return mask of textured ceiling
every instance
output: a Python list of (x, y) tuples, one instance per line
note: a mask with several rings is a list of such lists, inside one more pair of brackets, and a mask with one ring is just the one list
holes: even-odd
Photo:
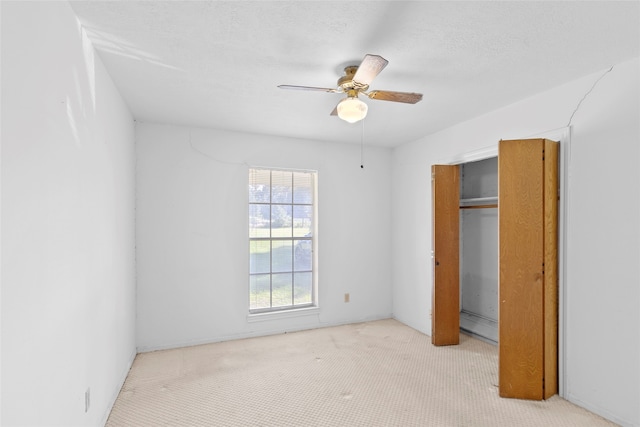
[(640, 56), (640, 2), (454, 2), (354, 1), (350, 2), (272, 1), (121, 1), (75, 1), (70, 2), (116, 84), (137, 120), (331, 141), (360, 143), (362, 124), (349, 124), (329, 114), (344, 95), (318, 92), (289, 91), (276, 88), (280, 84), (334, 87), (345, 65), (358, 64), (366, 53), (383, 55), (390, 62), (370, 87), (376, 89), (424, 93), (424, 100), (414, 105), (364, 99), (370, 109), (364, 124), (365, 143), (391, 147), (418, 138), (582, 76), (605, 69), (624, 60)]

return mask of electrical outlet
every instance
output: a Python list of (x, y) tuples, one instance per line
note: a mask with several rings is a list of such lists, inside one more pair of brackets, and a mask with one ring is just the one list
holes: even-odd
[(345, 293), (344, 296), (344, 301), (345, 303), (349, 303), (350, 301), (350, 295), (349, 293)]
[(90, 388), (86, 388), (88, 389), (85, 392), (85, 412), (86, 414), (89, 410), (90, 406)]

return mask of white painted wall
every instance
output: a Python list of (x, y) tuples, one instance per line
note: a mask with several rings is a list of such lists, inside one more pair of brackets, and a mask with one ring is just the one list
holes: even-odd
[[(83, 35), (68, 2), (2, 2), (2, 263), (2, 426), (96, 426), (103, 425), (135, 354), (135, 260), (134, 256), (135, 158), (133, 119), (87, 39)], [(85, 391), (91, 387), (91, 407), (85, 414)]]
[[(137, 159), (137, 344), (140, 351), (181, 346), (389, 317), (391, 313), (390, 149), (365, 147), (365, 169), (360, 169), (360, 146), (309, 141), (164, 125), (138, 123), (136, 137)], [(318, 196), (319, 310), (313, 314), (257, 321), (248, 320), (248, 166), (318, 170)], [(344, 303), (344, 293), (350, 293), (350, 303)]]
[[(640, 150), (640, 59), (635, 59), (615, 66), (586, 98), (573, 118), (568, 187), (566, 313), (566, 366), (566, 398), (623, 425), (640, 425), (640, 268), (640, 195), (638, 190)], [(500, 139), (523, 138), (566, 126), (578, 103), (602, 73), (598, 73), (575, 81), (397, 148), (392, 154), (393, 290), (393, 313), (398, 319), (415, 328), (429, 334), (431, 330), (430, 310), (432, 285), (431, 248), (431, 204), (430, 165), (485, 147), (495, 146)]]

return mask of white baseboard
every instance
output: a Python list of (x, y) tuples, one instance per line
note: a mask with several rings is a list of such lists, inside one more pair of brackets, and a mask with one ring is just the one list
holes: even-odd
[(598, 415), (623, 427), (636, 427), (640, 426), (640, 424), (627, 420), (622, 419), (612, 414), (608, 411), (598, 406), (587, 403), (577, 398), (570, 393), (567, 393), (566, 400), (591, 412)]
[(482, 339), (483, 338), (495, 345), (498, 341), (498, 322), (494, 320), (465, 311), (460, 312), (460, 329), (466, 331)]
[(141, 353), (202, 345), (220, 342), (280, 334), (292, 332), (344, 325), (393, 318), (391, 313), (384, 315), (378, 315), (365, 317), (358, 319), (350, 319), (338, 320), (330, 322), (320, 322), (316, 324), (299, 326), (295, 325), (289, 325), (286, 327), (281, 327), (257, 331), (252, 331), (207, 338), (200, 340), (190, 340), (157, 345), (143, 345), (137, 347), (137, 352)]
[(105, 426), (109, 416), (111, 412), (119, 394), (125, 382), (133, 363), (137, 354), (136, 350), (130, 354), (128, 361), (125, 368), (121, 373), (119, 377), (118, 385), (113, 392), (111, 397), (109, 401), (109, 404), (102, 418), (100, 425)]

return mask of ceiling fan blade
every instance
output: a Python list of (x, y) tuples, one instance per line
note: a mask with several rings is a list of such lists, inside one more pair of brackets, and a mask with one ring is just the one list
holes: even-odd
[(371, 99), (381, 100), (414, 104), (422, 100), (423, 95), (419, 93), (410, 93), (404, 92), (386, 91), (376, 90), (368, 93), (367, 96)]
[(277, 87), (284, 89), (297, 90), (314, 91), (318, 91), (334, 93), (338, 91), (337, 90), (332, 88), (328, 88), (312, 87), (306, 86), (284, 85), (280, 85)]
[(330, 114), (332, 116), (337, 116), (338, 112), (337, 111), (337, 105), (336, 105)]
[(353, 78), (353, 81), (362, 85), (369, 85), (378, 74), (385, 68), (389, 61), (378, 55), (367, 54), (359, 66)]

